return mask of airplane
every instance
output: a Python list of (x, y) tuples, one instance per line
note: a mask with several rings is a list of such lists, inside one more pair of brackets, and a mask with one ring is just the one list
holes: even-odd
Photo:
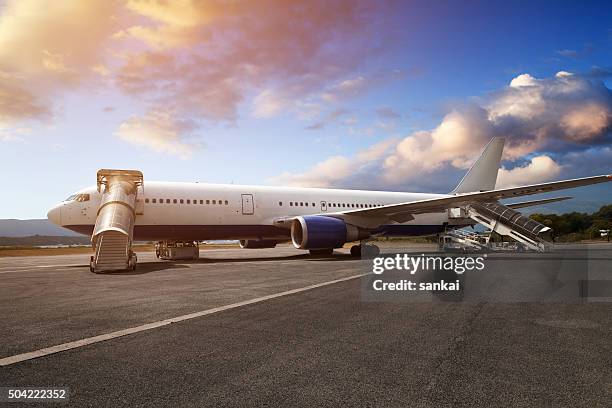
[[(520, 214), (515, 209), (569, 199), (573, 197), (557, 197), (502, 205), (499, 200), (548, 192), (612, 181), (612, 174), (507, 188), (495, 188), (505, 140), (496, 136), (491, 140), (454, 190), (447, 194), (283, 187), (146, 181), (140, 171), (103, 169), (98, 172), (98, 184), (78, 191), (47, 212), (48, 219), (58, 225), (78, 233), (91, 236), (95, 254), (89, 263), (92, 271), (136, 268), (136, 255), (130, 250), (133, 241), (155, 241), (161, 244), (210, 240), (239, 240), (242, 248), (272, 248), (282, 242), (291, 242), (295, 248), (306, 250), (315, 255), (332, 255), (334, 250), (352, 242), (351, 255), (358, 257), (363, 253), (378, 254), (378, 248), (364, 243), (368, 238), (380, 236), (416, 236), (440, 234), (446, 230), (481, 224), (494, 231), (511, 237), (536, 250), (545, 250), (544, 237), (549, 228)], [(114, 260), (104, 265), (106, 258)], [(121, 262), (116, 262), (117, 252)]]

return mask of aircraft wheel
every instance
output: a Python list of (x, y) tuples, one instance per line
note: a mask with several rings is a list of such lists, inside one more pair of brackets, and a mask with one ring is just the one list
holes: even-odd
[(352, 257), (359, 258), (361, 257), (361, 251), (362, 249), (361, 245), (353, 245), (350, 250), (350, 253)]
[(380, 249), (378, 246), (374, 245), (364, 245), (361, 251), (362, 257), (371, 258), (378, 256), (380, 253)]
[(90, 272), (95, 273), (95, 269), (94, 258), (92, 255), (90, 258), (90, 262), (89, 266)]
[(134, 253), (132, 253), (130, 257), (128, 265), (129, 265), (129, 270), (135, 271), (136, 270), (137, 260), (137, 255)]

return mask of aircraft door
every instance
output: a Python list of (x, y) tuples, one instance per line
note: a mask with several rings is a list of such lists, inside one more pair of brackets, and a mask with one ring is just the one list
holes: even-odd
[(242, 199), (242, 214), (245, 215), (253, 215), (254, 213), (254, 204), (253, 195), (251, 194), (243, 194), (241, 195)]
[(321, 211), (327, 211), (327, 205), (326, 201), (321, 201)]
[(138, 215), (143, 215), (144, 213), (144, 199), (144, 189), (142, 186), (138, 186), (137, 189), (137, 198), (135, 202), (135, 214)]

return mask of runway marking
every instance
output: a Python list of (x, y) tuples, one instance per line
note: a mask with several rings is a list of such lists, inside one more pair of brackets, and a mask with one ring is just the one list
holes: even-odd
[[(1, 274), (14, 273), (27, 272), (34, 271), (33, 268), (43, 269), (54, 268), (59, 268), (56, 270), (64, 270), (65, 268), (80, 267), (87, 267), (87, 265), (79, 264), (73, 264), (71, 265), (37, 265), (27, 266), (5, 267), (0, 267), (0, 275)], [(1, 270), (2, 269), (10, 269), (8, 270)]]
[(282, 292), (214, 308), (162, 320), (109, 333), (65, 343), (46, 348), (7, 357), (0, 359), (0, 366), (6, 366), (17, 363), (89, 345), (161, 327), (171, 324), (209, 315), (236, 308), (302, 292), (359, 278), (370, 274), (364, 273), (347, 277)]

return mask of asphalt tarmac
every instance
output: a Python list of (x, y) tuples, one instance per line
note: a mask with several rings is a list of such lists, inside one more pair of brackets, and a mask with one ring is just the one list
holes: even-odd
[[(353, 259), (343, 249), (330, 258), (313, 258), (287, 246), (274, 249), (201, 251), (200, 261), (159, 261), (151, 254), (140, 254), (137, 271), (97, 275), (90, 273), (84, 255), (0, 258), (0, 361), (9, 362), (0, 368), (0, 386), (27, 387), (70, 387), (70, 400), (63, 405), (85, 407), (116, 406), (272, 406), (491, 407), (541, 406), (612, 407), (612, 302), (574, 297), (573, 301), (512, 301), (502, 296), (485, 300), (474, 299), (409, 302), (365, 296), (363, 288), (370, 261)], [(585, 263), (579, 259), (586, 252), (565, 248), (548, 259), (564, 271), (588, 265), (589, 273), (599, 279), (612, 279), (612, 246), (590, 246)], [(490, 262), (503, 262), (518, 271), (541, 270), (545, 265), (536, 254), (490, 254)], [(61, 344), (73, 344), (69, 349), (11, 363), (7, 359)], [(78, 341), (116, 332), (116, 337), (82, 344)], [(493, 289), (505, 294), (505, 284)], [(178, 317), (176, 322), (159, 324)], [(490, 285), (490, 279), (478, 287)]]

